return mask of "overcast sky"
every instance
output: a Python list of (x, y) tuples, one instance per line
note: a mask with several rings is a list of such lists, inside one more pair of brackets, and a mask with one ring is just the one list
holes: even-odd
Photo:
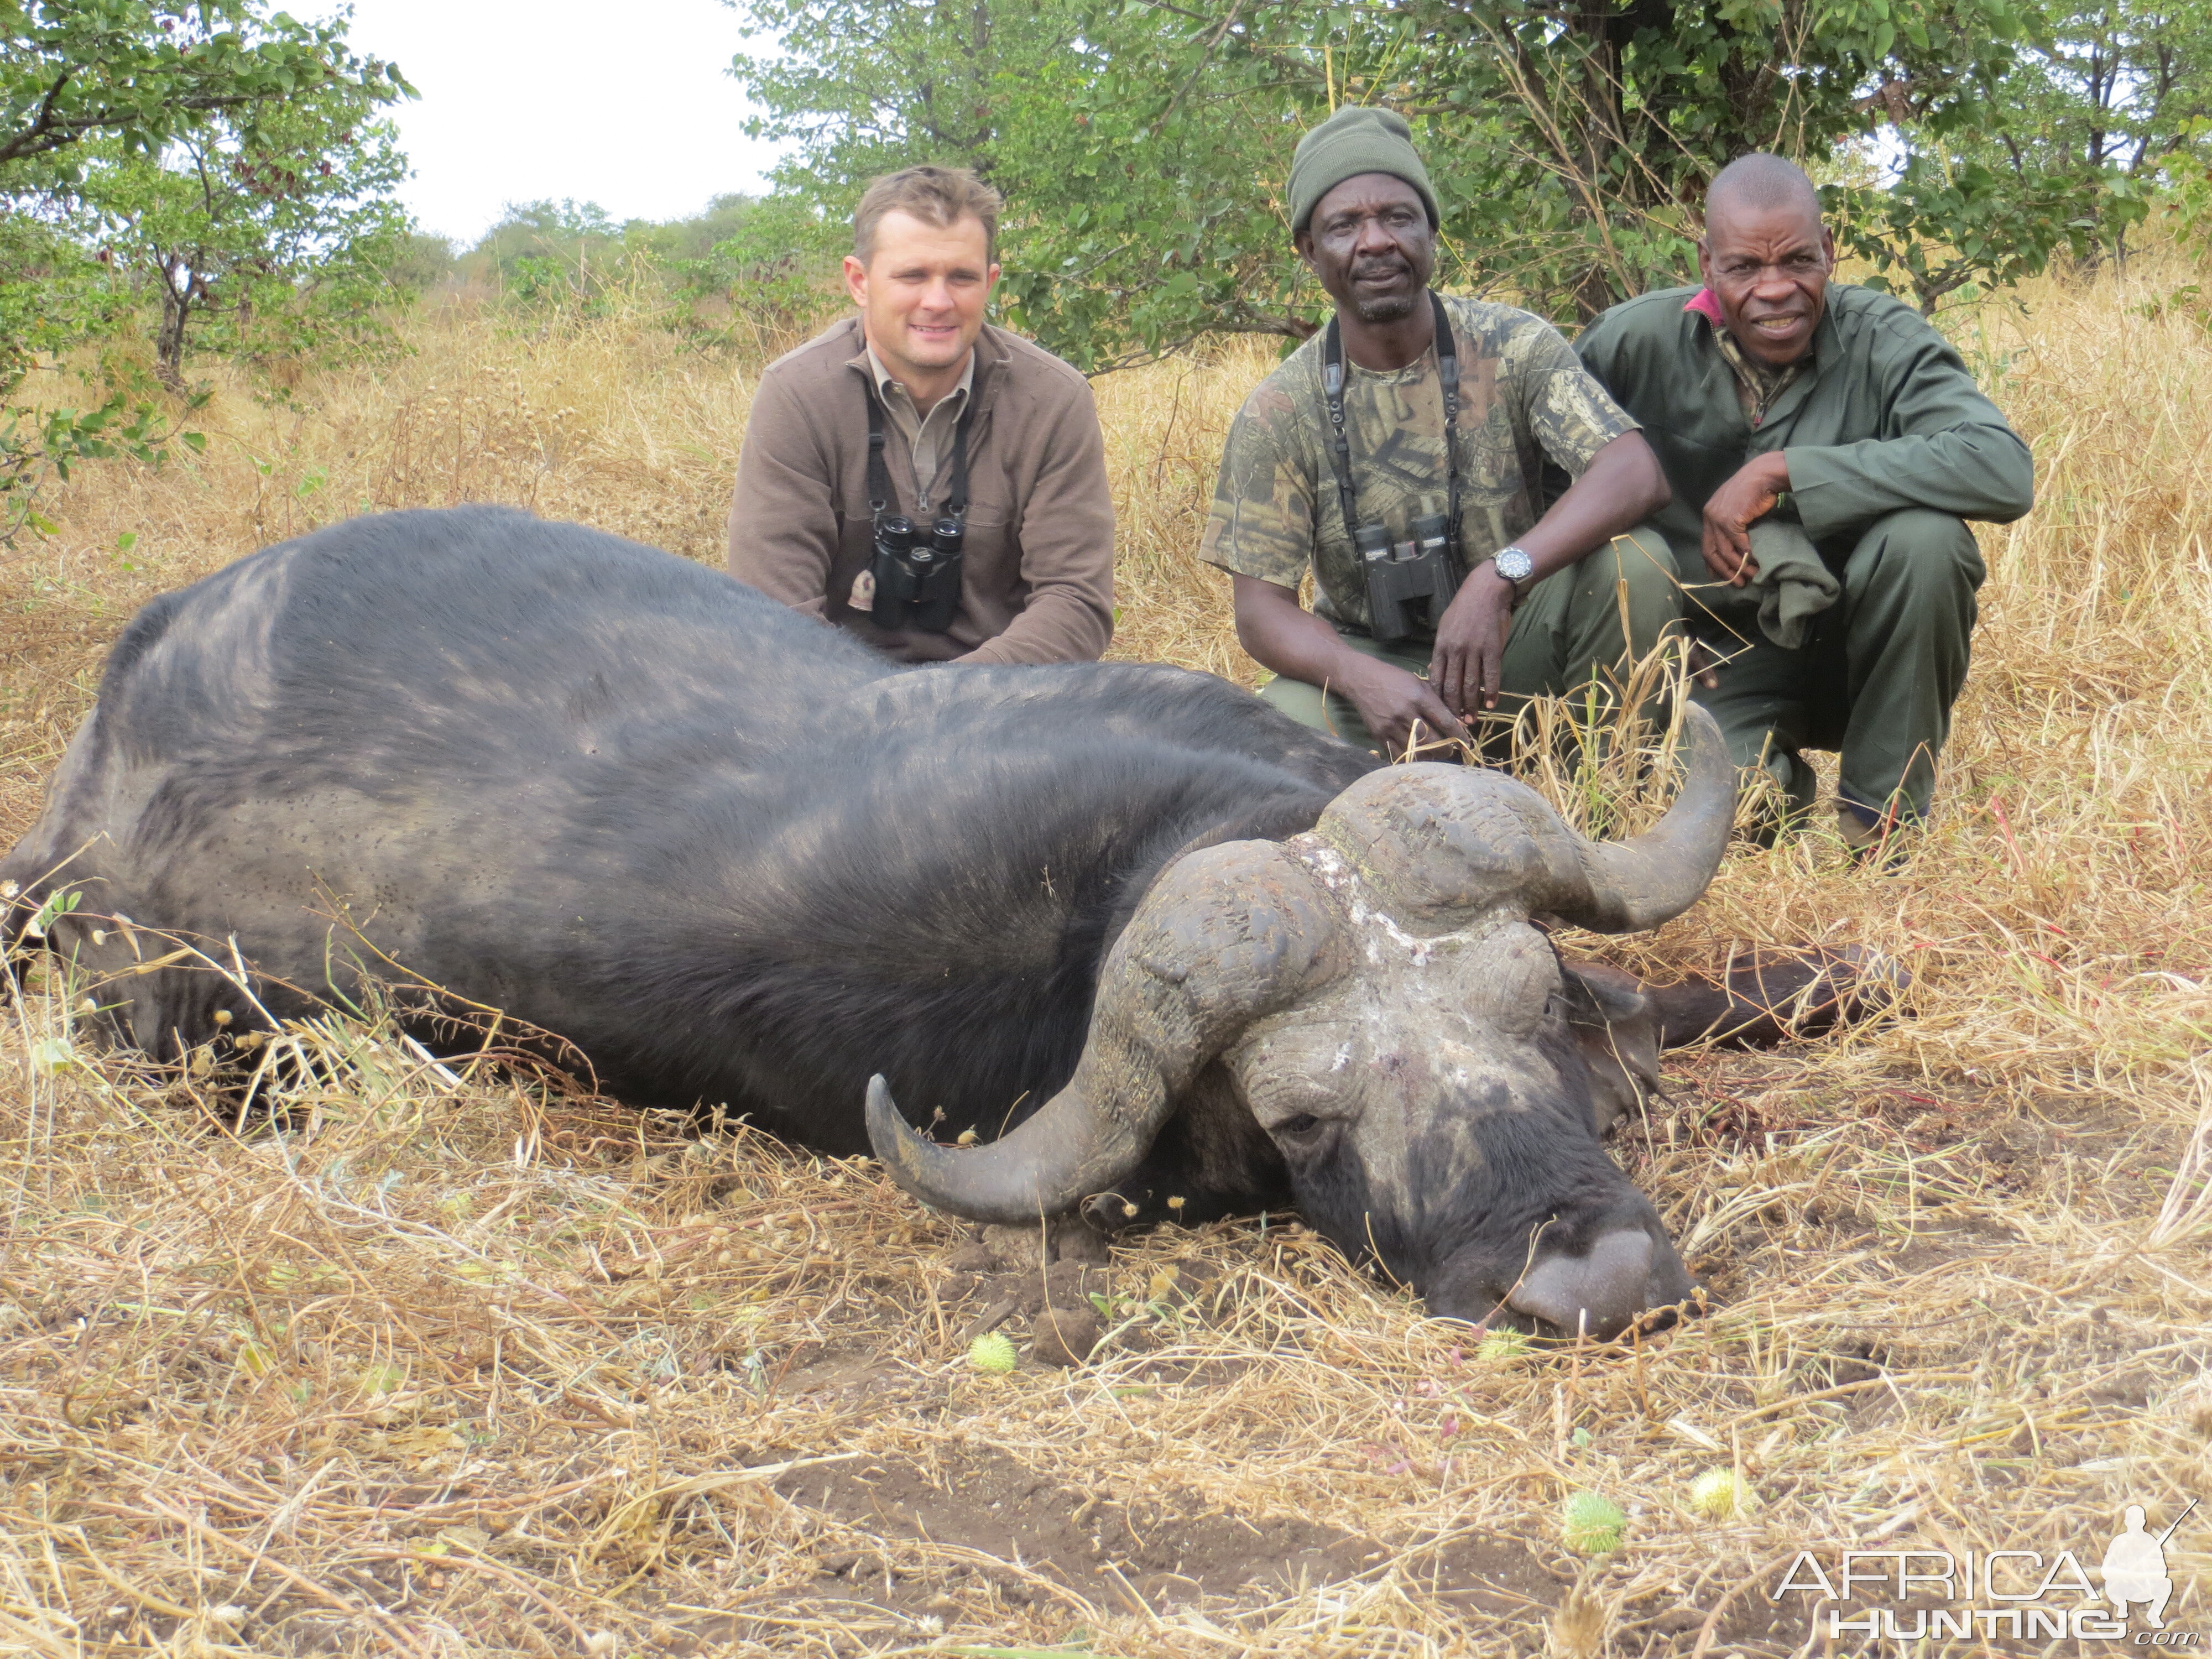
[[(744, 137), (746, 105), (726, 69), (742, 42), (737, 13), (714, 0), (355, 0), (351, 40), (357, 52), (395, 61), (422, 96), (392, 112), (416, 173), (402, 194), (425, 228), (468, 244), (498, 218), (505, 204), (546, 198), (596, 202), (615, 218), (668, 219), (697, 212), (718, 192), (758, 190), (774, 150)], [(321, 11), (313, 4), (295, 7), (301, 16)]]

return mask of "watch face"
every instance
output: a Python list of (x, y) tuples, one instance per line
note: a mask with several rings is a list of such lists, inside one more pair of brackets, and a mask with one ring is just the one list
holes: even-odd
[(1517, 583), (1526, 580), (1533, 574), (1534, 563), (1532, 556), (1518, 547), (1509, 547), (1496, 554), (1494, 562), (1499, 574), (1510, 581)]

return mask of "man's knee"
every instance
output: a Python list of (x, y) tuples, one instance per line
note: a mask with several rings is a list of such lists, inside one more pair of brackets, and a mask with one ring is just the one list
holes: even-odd
[(1379, 749), (1379, 745), (1368, 731), (1357, 708), (1342, 694), (1279, 674), (1265, 683), (1257, 692), (1261, 700), (1303, 725), (1359, 748)]
[(1903, 508), (1881, 516), (1863, 532), (1847, 564), (1845, 586), (1865, 591), (1875, 587), (1926, 600), (1972, 596), (1984, 580), (1985, 568), (1972, 531), (1961, 519), (1929, 508)]
[(1327, 730), (1328, 726), (1324, 694), (1321, 688), (1278, 673), (1258, 689), (1258, 695), (1265, 702), (1300, 723), (1318, 730)]
[(1621, 646), (1629, 662), (1641, 659), (1676, 630), (1681, 614), (1681, 590), (1668, 543), (1660, 532), (1647, 524), (1613, 538), (1586, 556), (1575, 573), (1565, 630), (1580, 638), (1621, 631)]

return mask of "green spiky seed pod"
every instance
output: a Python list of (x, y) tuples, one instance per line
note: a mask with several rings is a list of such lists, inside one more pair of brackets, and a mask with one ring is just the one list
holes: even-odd
[(1595, 1492), (1583, 1491), (1570, 1495), (1563, 1507), (1561, 1540), (1566, 1548), (1582, 1554), (1608, 1554), (1620, 1549), (1626, 1530), (1626, 1516), (1618, 1506)]
[(1713, 1468), (1699, 1474), (1692, 1484), (1689, 1495), (1692, 1507), (1699, 1514), (1711, 1520), (1733, 1519), (1750, 1510), (1756, 1499), (1749, 1485), (1733, 1468)]
[(1018, 1356), (1013, 1343), (1003, 1333), (989, 1332), (977, 1337), (970, 1345), (968, 1356), (971, 1365), (979, 1371), (997, 1375), (1010, 1373), (1018, 1368)]

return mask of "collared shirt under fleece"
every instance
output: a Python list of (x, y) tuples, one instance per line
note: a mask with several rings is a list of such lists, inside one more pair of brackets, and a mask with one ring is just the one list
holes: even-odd
[(906, 440), (910, 457), (910, 487), (918, 507), (917, 522), (932, 522), (947, 499), (957, 426), (972, 396), (976, 356), (971, 350), (958, 384), (923, 414), (905, 385), (894, 377), (871, 344), (866, 348), (869, 369), (887, 417)]
[[(730, 509), (728, 568), (732, 574), (787, 605), (822, 617), (901, 660), (1002, 663), (1096, 660), (1112, 640), (1114, 514), (1101, 434), (1089, 383), (1079, 371), (1021, 337), (987, 325), (975, 345), (969, 449), (969, 488), (960, 608), (946, 634), (881, 629), (850, 603), (854, 580), (871, 565), (872, 529), (866, 476), (870, 356), (859, 319), (848, 317), (769, 367), (756, 391)], [(898, 512), (915, 517), (914, 440), (896, 416), (885, 423), (885, 457)], [(929, 512), (939, 508), (951, 451), (950, 428), (941, 434)]]
[(1770, 409), (1789, 386), (1812, 368), (1814, 357), (1810, 351), (1788, 365), (1771, 366), (1748, 355), (1724, 325), (1724, 315), (1710, 289), (1703, 289), (1685, 306), (1685, 310), (1701, 312), (1714, 325), (1708, 336), (1735, 375), (1739, 403), (1753, 428), (1762, 424)]

